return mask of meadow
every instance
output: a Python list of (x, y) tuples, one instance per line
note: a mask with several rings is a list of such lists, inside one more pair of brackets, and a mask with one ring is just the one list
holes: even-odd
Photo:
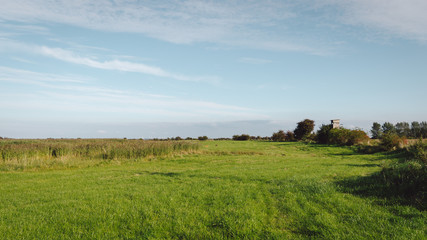
[(363, 154), (356, 152), (354, 148), (292, 142), (246, 141), (185, 141), (155, 142), (139, 140), (1, 140), (0, 179), (0, 235), (2, 239), (424, 239), (427, 234), (427, 211), (388, 191), (377, 179), (383, 163), (401, 157), (397, 154), (387, 153)]

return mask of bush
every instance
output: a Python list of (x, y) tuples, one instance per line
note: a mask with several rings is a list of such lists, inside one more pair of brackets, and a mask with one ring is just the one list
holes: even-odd
[(425, 144), (421, 141), (423, 140), (421, 139), (414, 144), (408, 147), (407, 150), (411, 157), (425, 164), (427, 164), (427, 144)]
[(345, 145), (349, 146), (366, 142), (369, 138), (365, 132), (359, 129), (352, 130), (343, 128), (337, 128), (333, 129), (331, 125), (322, 125), (317, 134), (317, 139), (318, 143), (336, 144), (341, 145)]
[(279, 132), (273, 133), (272, 138), (271, 136), (272, 141), (278, 142), (282, 142), (286, 141), (286, 135), (284, 131), (282, 130), (277, 131)]
[(388, 151), (395, 150), (399, 148), (403, 145), (406, 140), (404, 137), (399, 137), (397, 134), (393, 133), (389, 133), (387, 134), (383, 134), (380, 145), (382, 149)]
[(250, 135), (246, 134), (241, 134), (243, 135), (233, 135), (232, 139), (238, 141), (246, 141), (250, 139), (251, 139)]
[(348, 140), (347, 145), (353, 145), (357, 144), (366, 143), (369, 139), (368, 135), (364, 131), (359, 129), (355, 129), (350, 131), (349, 139)]

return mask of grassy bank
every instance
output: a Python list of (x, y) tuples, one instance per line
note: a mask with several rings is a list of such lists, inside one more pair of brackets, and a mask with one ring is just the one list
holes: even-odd
[(201, 143), (200, 149), (195, 153), (184, 155), (173, 155), (152, 161), (126, 161), (121, 164), (102, 164), (84, 168), (25, 172), (12, 170), (0, 172), (0, 232), (4, 239), (181, 239), (307, 239), (312, 238), (335, 239), (423, 239), (426, 234), (427, 213), (392, 196), (372, 193), (379, 185), (369, 177), (381, 170), (381, 164), (392, 156), (380, 153), (374, 154), (359, 154), (347, 147), (334, 147), (296, 143), (207, 141)]

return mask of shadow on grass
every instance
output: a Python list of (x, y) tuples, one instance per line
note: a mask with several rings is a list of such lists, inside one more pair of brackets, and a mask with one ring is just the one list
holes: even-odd
[[(377, 172), (369, 176), (357, 176), (345, 179), (335, 182), (335, 184), (339, 187), (340, 191), (363, 197), (370, 198), (374, 197), (378, 199), (377, 203), (381, 205), (391, 206), (396, 204), (410, 206), (414, 207), (420, 210), (427, 210), (427, 205), (418, 199), (414, 197), (410, 194), (404, 193), (395, 186), (391, 186), (387, 185), (381, 172)], [(370, 164), (364, 164), (367, 165), (372, 165)]]
[(377, 164), (346, 164), (346, 166), (355, 167), (378, 167), (381, 165)]
[(179, 173), (173, 172), (156, 172), (142, 171), (141, 173), (152, 175), (156, 175), (168, 177), (175, 177), (180, 175)]

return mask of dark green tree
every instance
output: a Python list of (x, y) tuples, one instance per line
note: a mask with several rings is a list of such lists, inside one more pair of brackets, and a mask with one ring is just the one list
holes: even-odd
[(298, 140), (302, 140), (308, 137), (310, 137), (309, 136), (313, 130), (315, 125), (313, 120), (307, 119), (304, 120), (299, 122), (298, 121), (296, 129), (294, 130), (295, 138)]
[(427, 138), (427, 122), (425, 121), (421, 122), (420, 124), (422, 136), (422, 138)]
[(414, 120), (411, 124), (411, 130), (412, 134), (411, 134), (413, 138), (418, 138), (422, 137), (422, 135), (421, 126), (419, 122), (415, 121)]
[(381, 129), (381, 125), (377, 122), (374, 122), (372, 127), (371, 130), (372, 139), (380, 139), (382, 137), (382, 133), (383, 133)]
[(322, 124), (322, 125), (318, 131), (317, 132), (317, 142), (322, 144), (326, 144), (329, 143), (329, 133), (332, 128), (332, 125), (330, 124), (324, 125), (326, 124)]
[(293, 132), (288, 130), (286, 133), (286, 140), (289, 141), (294, 141), (296, 140), (295, 136)]
[(411, 133), (411, 131), (409, 123), (405, 122), (399, 122), (395, 124), (396, 133), (401, 137), (409, 137)]
[(250, 135), (246, 134), (241, 134), (243, 135), (233, 135), (232, 139), (236, 141), (246, 141), (250, 139), (251, 138)]
[(278, 142), (282, 142), (286, 141), (286, 135), (284, 131), (282, 130), (277, 131), (279, 132), (273, 133), (272, 138), (271, 136), (272, 141)]
[(208, 137), (206, 136), (200, 136), (199, 135), (198, 140), (203, 141), (208, 140)]
[(396, 133), (396, 129), (394, 125), (393, 124), (389, 122), (385, 122), (382, 126), (382, 130), (383, 134), (394, 134)]

